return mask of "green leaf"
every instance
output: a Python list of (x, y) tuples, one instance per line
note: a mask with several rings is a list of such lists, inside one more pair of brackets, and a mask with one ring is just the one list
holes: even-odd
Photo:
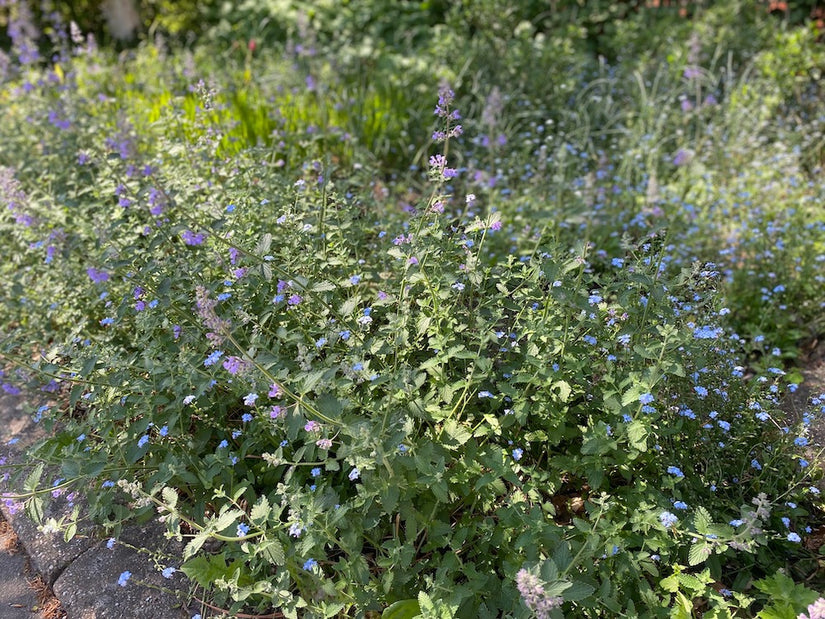
[(694, 519), (694, 526), (697, 532), (704, 535), (709, 533), (708, 529), (712, 521), (712, 519), (706, 508), (700, 506), (695, 510)]
[(44, 463), (41, 462), (35, 467), (27, 477), (24, 483), (23, 487), (26, 492), (32, 492), (36, 491), (44, 470)]
[(595, 588), (591, 585), (580, 581), (574, 581), (569, 588), (564, 591), (563, 598), (567, 601), (581, 601), (591, 596), (595, 592)]
[(627, 406), (634, 402), (638, 402), (639, 398), (646, 388), (642, 385), (636, 384), (631, 387), (628, 391), (623, 394), (621, 402), (622, 406)]
[(261, 238), (258, 243), (256, 249), (256, 254), (263, 255), (269, 252), (271, 246), (272, 238), (272, 233), (265, 233)]
[(570, 385), (565, 381), (561, 380), (554, 383), (552, 387), (553, 391), (557, 390), (558, 395), (558, 399), (562, 402), (566, 402), (569, 400), (572, 390)]
[(676, 573), (661, 580), (659, 584), (664, 590), (668, 592), (673, 593), (677, 592), (679, 588), (679, 584), (678, 577)]
[(209, 523), (210, 530), (220, 532), (234, 524), (238, 517), (242, 516), (243, 512), (234, 508), (233, 510), (228, 510), (220, 514), (217, 519)]
[(556, 580), (549, 582), (547, 582), (544, 588), (545, 595), (549, 597), (562, 596), (564, 592), (573, 587), (571, 582), (564, 580)]
[(326, 281), (319, 282), (313, 285), (311, 289), (314, 292), (320, 292), (335, 291), (336, 287), (333, 283), (325, 280)]
[(221, 555), (213, 557), (199, 556), (189, 560), (182, 564), (180, 569), (189, 578), (204, 588), (208, 588), (217, 580), (226, 576), (228, 570), (224, 558)]
[(455, 443), (459, 446), (464, 445), (472, 436), (469, 430), (457, 422), (453, 419), (448, 419), (444, 425), (444, 432), (449, 440), (450, 441)]
[(642, 422), (638, 420), (634, 420), (629, 425), (627, 430), (629, 443), (635, 449), (642, 451), (646, 451), (647, 447), (646, 439), (648, 432), (646, 425)]
[(40, 496), (36, 496), (25, 503), (25, 511), (29, 518), (39, 525), (43, 522), (44, 514), (44, 501)]
[(387, 486), (381, 490), (380, 495), (381, 503), (384, 509), (385, 513), (392, 513), (395, 511), (400, 495), (400, 491), (397, 485), (392, 484)]
[(271, 563), (280, 566), (285, 565), (285, 555), (283, 545), (277, 540), (269, 540), (260, 546), (262, 555)]
[(161, 493), (164, 503), (168, 506), (170, 510), (175, 508), (177, 504), (178, 499), (178, 495), (177, 491), (173, 488), (167, 486), (163, 488)]
[(183, 556), (184, 560), (194, 556), (200, 549), (209, 537), (209, 532), (199, 532), (193, 539), (188, 542), (184, 549)]
[(93, 371), (95, 367), (98, 358), (94, 355), (91, 359), (86, 360), (81, 370), (80, 375), (84, 377), (89, 377)]
[(773, 575), (756, 581), (754, 585), (771, 599), (774, 605), (784, 602), (789, 604), (799, 606), (799, 613), (808, 605), (814, 603), (820, 595), (801, 584), (796, 584), (791, 578), (784, 574), (778, 572)]
[(264, 523), (269, 517), (271, 509), (269, 502), (266, 496), (262, 496), (250, 510), (250, 519), (253, 523), (258, 524)]
[(71, 541), (75, 536), (77, 532), (77, 525), (74, 521), (67, 526), (67, 527), (64, 533), (64, 541), (67, 543)]
[(341, 317), (345, 319), (349, 317), (353, 312), (360, 302), (360, 296), (356, 296), (349, 299), (342, 304), (338, 311), (338, 313)]
[(417, 599), (408, 599), (395, 602), (385, 609), (381, 616), (382, 619), (412, 619), (421, 613), (421, 609)]
[(698, 542), (690, 546), (688, 562), (690, 566), (695, 566), (702, 563), (710, 556), (712, 549), (709, 544), (702, 542)]

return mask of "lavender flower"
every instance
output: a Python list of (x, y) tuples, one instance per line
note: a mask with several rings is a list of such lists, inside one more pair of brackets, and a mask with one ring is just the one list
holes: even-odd
[(563, 598), (556, 596), (548, 596), (544, 590), (544, 586), (539, 578), (525, 569), (521, 569), (516, 576), (516, 582), (517, 588), (526, 606), (536, 614), (537, 619), (548, 619), (550, 612), (554, 609), (560, 607), (563, 602)]
[(825, 598), (821, 597), (807, 607), (807, 614), (803, 613), (798, 616), (798, 619), (825, 619)]

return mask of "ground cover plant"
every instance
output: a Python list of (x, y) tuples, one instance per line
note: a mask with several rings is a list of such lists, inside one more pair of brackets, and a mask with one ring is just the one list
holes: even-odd
[[(125, 521), (159, 519), (186, 546), (181, 556), (158, 565), (167, 576), (183, 572), (199, 595), (228, 611), (301, 617), (797, 616), (822, 612), (820, 472), (808, 438), (825, 405), (825, 394), (799, 419), (788, 418), (779, 405), (799, 380), (792, 366), (802, 340), (820, 334), (825, 256), (820, 173), (822, 109), (814, 76), (823, 57), (815, 26), (789, 27), (749, 2), (701, 11), (691, 21), (675, 16), (637, 42), (639, 23), (629, 16), (601, 46), (635, 41), (636, 56), (597, 58), (583, 31), (550, 29), (517, 14), (502, 33), (494, 1), (475, 14), (454, 10), (432, 25), (410, 8), (416, 36), (398, 42), (379, 37), (390, 9), (379, 2), (346, 13), (290, 11), (271, 41), (216, 47), (245, 24), (222, 22), (198, 46), (182, 48), (149, 38), (120, 56), (53, 16), (43, 38), (18, 1), (7, 12), (11, 45), (3, 65), (0, 188), (4, 255), (0, 299), (4, 391), (30, 393), (33, 415), (51, 434), (31, 452), (32, 469), (13, 476), (4, 501), (40, 520), (51, 494), (85, 491), (88, 503), (62, 522), (41, 523), (70, 537), (91, 524), (115, 540)], [(365, 23), (376, 29), (361, 49), (351, 40)], [(664, 62), (643, 52), (668, 44)], [(369, 75), (357, 70), (366, 57), (374, 60)]]

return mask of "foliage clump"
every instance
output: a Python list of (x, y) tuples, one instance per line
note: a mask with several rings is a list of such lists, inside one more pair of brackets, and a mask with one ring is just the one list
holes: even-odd
[[(88, 518), (115, 537), (127, 520), (159, 518), (186, 549), (174, 567), (232, 611), (278, 611), (295, 618), (377, 612), (387, 617), (591, 616), (802, 612), (819, 595), (802, 584), (818, 567), (814, 531), (820, 519), (816, 466), (807, 450), (822, 398), (798, 421), (781, 411), (781, 397), (799, 382), (784, 364), (820, 310), (823, 223), (814, 207), (823, 189), (808, 171), (818, 152), (816, 136), (800, 140), (767, 113), (785, 106), (819, 109), (800, 87), (797, 98), (754, 98), (753, 87), (775, 93), (774, 57), (760, 57), (761, 77), (738, 80), (731, 65), (715, 80), (716, 60), (695, 35), (664, 66), (606, 66), (579, 55), (561, 62), (582, 70), (559, 80), (556, 90), (525, 82), (473, 85), (472, 75), (440, 65), (458, 92), (429, 75), (429, 62), (401, 62), (391, 52), (376, 71), (398, 72), (387, 87), (360, 80), (307, 30), (301, 44), (284, 46), (277, 60), (263, 60), (248, 46), (217, 69), (203, 51), (178, 51), (147, 43), (120, 61), (80, 37), (54, 39), (58, 55), (44, 64), (17, 40), (0, 96), (7, 111), (0, 164), (5, 287), (0, 292), (4, 390), (39, 389), (51, 402), (32, 412), (52, 433), (31, 454), (41, 464), (19, 481), (28, 511), (37, 518), (50, 489), (43, 464), (59, 465), (61, 485), (86, 489), (89, 505), (61, 524), (70, 536)], [(499, 76), (517, 74), (535, 51), (552, 58), (545, 34), (521, 25)], [(475, 36), (459, 49), (472, 69), (490, 52)], [(415, 87), (428, 81), (436, 105), (418, 102)], [(444, 40), (463, 41), (457, 26)]]

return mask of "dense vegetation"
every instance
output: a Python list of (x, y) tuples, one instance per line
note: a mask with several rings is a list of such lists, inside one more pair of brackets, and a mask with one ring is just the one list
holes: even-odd
[(759, 2), (691, 3), (689, 11), (605, 2), (515, 3), (492, 0), (459, 3), (278, 1), (195, 5), (209, 14), (196, 38), (185, 37), (191, 14), (147, 1), (136, 41), (100, 46), (67, 17), (101, 29), (94, 13), (63, 14), (17, 1), (3, 3), (8, 45), (0, 63), (0, 140), (2, 388), (28, 392), (33, 415), (51, 434), (30, 453), (34, 469), (14, 478), (6, 501), (40, 519), (54, 488), (86, 491), (89, 503), (61, 522), (44, 522), (69, 536), (92, 523), (115, 538), (125, 521), (158, 518), (186, 545), (182, 556), (158, 567), (180, 570), (217, 605), (238, 611), (298, 617), (796, 617), (821, 597), (821, 473), (809, 434), (825, 409), (825, 394), (798, 420), (779, 407), (802, 378), (794, 367), (802, 344), (823, 332), (825, 237), (821, 74), (825, 53), (809, 11), (772, 14)]

